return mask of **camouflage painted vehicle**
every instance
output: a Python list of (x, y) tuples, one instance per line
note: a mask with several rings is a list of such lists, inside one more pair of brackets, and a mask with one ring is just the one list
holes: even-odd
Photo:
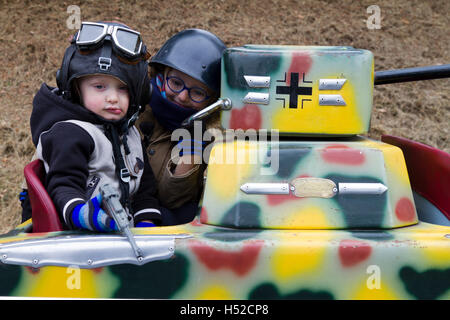
[(221, 99), (198, 117), (220, 107), (222, 126), (239, 137), (216, 142), (210, 152), (205, 188), (198, 217), (192, 223), (176, 226), (132, 229), (136, 243), (142, 251), (141, 259), (137, 259), (127, 238), (119, 234), (97, 234), (69, 231), (36, 232), (36, 222), (28, 221), (0, 238), (0, 295), (22, 297), (150, 298), (177, 299), (450, 299), (450, 210), (448, 192), (450, 185), (450, 155), (427, 146), (395, 137), (384, 137), (385, 143), (360, 136), (369, 130), (374, 84), (387, 74), (375, 74), (372, 52), (346, 47), (249, 46), (226, 49), (222, 61)]

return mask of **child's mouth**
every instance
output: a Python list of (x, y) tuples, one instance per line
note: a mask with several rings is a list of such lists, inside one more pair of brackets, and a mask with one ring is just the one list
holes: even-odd
[(121, 112), (121, 109), (113, 108), (107, 108), (109, 109), (104, 109), (108, 112), (116, 115), (121, 114), (122, 110)]

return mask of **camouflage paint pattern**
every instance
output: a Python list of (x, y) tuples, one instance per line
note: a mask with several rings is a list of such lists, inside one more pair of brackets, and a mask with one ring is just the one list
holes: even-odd
[[(385, 230), (241, 230), (205, 225), (197, 221), (182, 226), (142, 229), (133, 229), (136, 234), (174, 235), (183, 234), (191, 236), (177, 240), (174, 255), (170, 259), (151, 262), (141, 266), (125, 264), (93, 269), (81, 269), (76, 272), (76, 266), (66, 267), (44, 267), (37, 269), (0, 263), (0, 296), (50, 297), (125, 298), (209, 299), (450, 299), (450, 228), (421, 222), (409, 227)], [(24, 241), (31, 238), (63, 237), (65, 233), (31, 234), (22, 233), (18, 228), (17, 234), (1, 238), (0, 243), (12, 241)]]
[[(345, 141), (285, 141), (275, 142), (238, 141), (216, 145), (212, 150), (209, 163), (201, 218), (203, 223), (237, 228), (278, 229), (392, 228), (414, 224), (418, 221), (405, 163), (401, 149), (394, 146), (360, 137), (356, 137)], [(328, 179), (336, 183), (381, 183), (389, 189), (381, 194), (338, 194), (331, 198), (297, 197), (293, 195), (246, 194), (239, 188), (246, 183), (278, 183), (289, 182), (301, 177), (311, 177)]]
[[(372, 107), (374, 67), (372, 52), (348, 47), (316, 47), (247, 45), (242, 47), (229, 48), (225, 51), (222, 62), (221, 96), (232, 100), (232, 110), (222, 111), (222, 126), (227, 129), (278, 129), (280, 134), (335, 135), (354, 135), (368, 132)], [(319, 79), (347, 79), (339, 90), (319, 90)], [(346, 101), (346, 106), (319, 105), (319, 95), (339, 95)], [(269, 93), (268, 105), (243, 102), (248, 92)], [(270, 77), (270, 86), (266, 88), (251, 88), (243, 76)]]

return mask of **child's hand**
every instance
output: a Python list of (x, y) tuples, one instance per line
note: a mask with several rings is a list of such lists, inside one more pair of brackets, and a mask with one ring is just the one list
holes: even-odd
[(140, 228), (143, 227), (153, 227), (157, 226), (152, 222), (154, 221), (148, 220), (144, 220), (139, 222), (136, 224), (136, 227)]
[(75, 227), (82, 229), (87, 229), (92, 231), (96, 231), (105, 232), (114, 231), (118, 230), (117, 226), (114, 220), (106, 213), (100, 208), (102, 199), (101, 194), (99, 194), (88, 201), (86, 203), (77, 205), (73, 210), (71, 216), (72, 221)]

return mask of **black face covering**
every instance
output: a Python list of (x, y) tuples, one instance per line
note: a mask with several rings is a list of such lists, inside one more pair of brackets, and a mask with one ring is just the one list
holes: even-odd
[(154, 77), (151, 81), (153, 85), (153, 90), (150, 101), (150, 106), (156, 119), (157, 119), (160, 124), (168, 130), (173, 131), (181, 127), (181, 123), (187, 118), (198, 112), (198, 110), (182, 107), (174, 103), (163, 97), (156, 83), (156, 79)]

